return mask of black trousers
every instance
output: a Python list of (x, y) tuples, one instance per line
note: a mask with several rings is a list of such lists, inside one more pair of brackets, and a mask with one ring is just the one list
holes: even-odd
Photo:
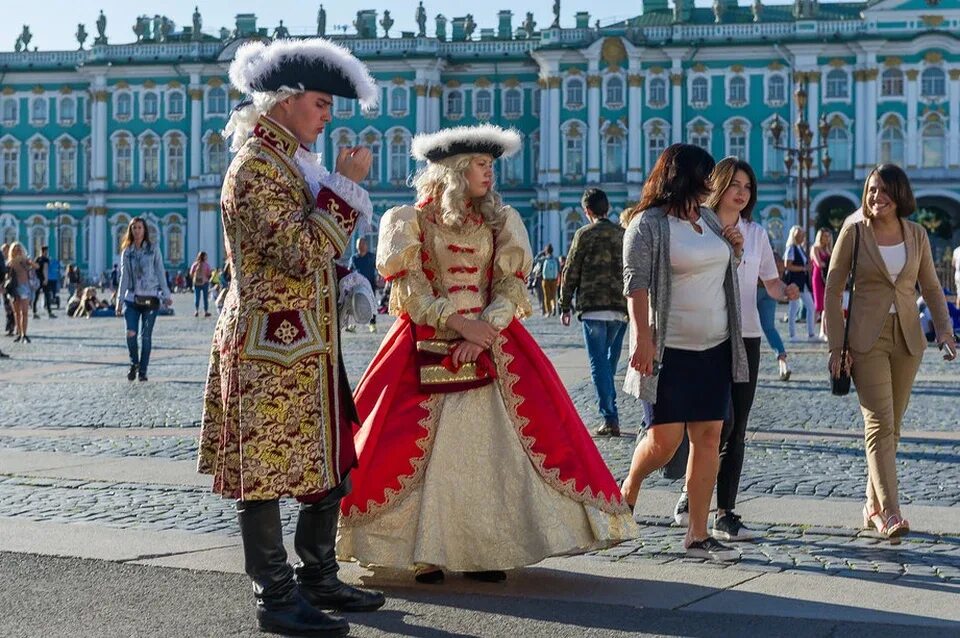
[(749, 381), (744, 383), (733, 383), (731, 395), (731, 409), (723, 423), (719, 455), (720, 462), (717, 480), (717, 508), (729, 511), (735, 509), (744, 459), (745, 437), (749, 415), (754, 401), (758, 377), (761, 338), (743, 338), (747, 355), (749, 374)]

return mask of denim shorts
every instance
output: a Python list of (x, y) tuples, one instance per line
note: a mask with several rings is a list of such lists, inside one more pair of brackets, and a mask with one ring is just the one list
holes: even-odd
[(18, 299), (30, 299), (33, 297), (31, 288), (29, 284), (18, 284), (16, 288), (16, 295)]

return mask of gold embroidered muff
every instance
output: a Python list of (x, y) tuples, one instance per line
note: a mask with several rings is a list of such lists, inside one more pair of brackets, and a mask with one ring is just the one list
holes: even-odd
[(411, 324), (415, 339), (419, 389), (422, 393), (431, 394), (463, 391), (481, 387), (490, 383), (497, 377), (496, 368), (488, 351), (482, 352), (475, 362), (462, 363), (457, 366), (453, 364), (452, 353), (463, 340), (416, 339), (416, 328)]
[(291, 310), (267, 313), (257, 312), (251, 318), (242, 352), (242, 358), (267, 361), (288, 368), (305, 357), (324, 352), (328, 350), (321, 337), (320, 327), (315, 315), (308, 311)]

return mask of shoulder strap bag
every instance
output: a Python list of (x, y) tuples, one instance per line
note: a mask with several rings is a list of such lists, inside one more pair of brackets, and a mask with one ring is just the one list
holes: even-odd
[(849, 394), (851, 382), (850, 371), (845, 364), (849, 349), (849, 332), (854, 302), (854, 289), (860, 243), (860, 222), (855, 224), (855, 245), (853, 255), (851, 271), (848, 280), (850, 290), (846, 321), (844, 331), (844, 337), (840, 356), (841, 368), (838, 376), (831, 375), (832, 392), (833, 396), (845, 396)]

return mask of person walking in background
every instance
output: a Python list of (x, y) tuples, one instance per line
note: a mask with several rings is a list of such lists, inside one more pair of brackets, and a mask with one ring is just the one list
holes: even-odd
[[(901, 424), (926, 345), (916, 305), (916, 288), (920, 289), (932, 315), (936, 336), (947, 360), (956, 358), (956, 345), (943, 291), (939, 283), (926, 228), (905, 219), (916, 210), (916, 203), (907, 175), (895, 164), (882, 164), (868, 174), (862, 197), (864, 220), (842, 228), (827, 276), (825, 299), (825, 316), (830, 353), (829, 366), (832, 375), (837, 377), (843, 368), (851, 372), (863, 416), (868, 473), (865, 505), (863, 509), (864, 527), (873, 528), (888, 538), (899, 538), (911, 529), (901, 510), (898, 495), (896, 454), (901, 432)], [(845, 326), (842, 298), (856, 251), (857, 256), (849, 319), (849, 352), (845, 360), (841, 360)]]
[[(359, 237), (356, 243), (356, 251), (351, 257), (349, 267), (351, 271), (359, 273), (369, 281), (372, 291), (375, 297), (378, 289), (377, 281), (376, 258), (376, 254), (368, 249), (368, 240), (364, 237)], [(371, 333), (376, 332), (376, 319), (377, 313), (375, 309), (367, 327)]]
[(204, 251), (200, 251), (190, 268), (189, 273), (193, 286), (195, 301), (195, 317), (199, 316), (200, 301), (202, 297), (204, 311), (204, 317), (210, 317), (209, 306), (209, 288), (212, 275), (211, 268), (207, 260), (207, 253)]
[(544, 258), (541, 264), (541, 271), (543, 298), (544, 312), (544, 316), (553, 316), (557, 314), (557, 309), (558, 291), (559, 287), (558, 283), (561, 271), (559, 259), (553, 255), (553, 247), (551, 243), (546, 245)]
[[(763, 282), (758, 280), (757, 285), (757, 304), (761, 327), (769, 345), (774, 351), (777, 356), (779, 380), (789, 382), (792, 372), (789, 366), (787, 354), (783, 341), (776, 327), (776, 314), (778, 306), (778, 301), (768, 293), (766, 287)], [(782, 258), (774, 251), (774, 258), (779, 278), (783, 281), (784, 267)]]
[(785, 270), (785, 282), (797, 286), (800, 292), (800, 300), (790, 300), (788, 308), (788, 332), (792, 341), (796, 340), (796, 326), (797, 314), (801, 301), (806, 314), (807, 334), (808, 340), (814, 340), (815, 311), (810, 282), (810, 272), (811, 266), (805, 250), (806, 238), (802, 229), (798, 224), (791, 228), (789, 233), (784, 256)]
[[(711, 192), (704, 205), (715, 212), (723, 228), (736, 228), (743, 238), (743, 250), (737, 271), (740, 300), (740, 322), (743, 345), (747, 356), (749, 379), (744, 383), (733, 382), (731, 393), (731, 410), (724, 416), (719, 449), (719, 469), (716, 480), (716, 498), (717, 508), (711, 533), (715, 538), (725, 541), (746, 541), (758, 537), (759, 533), (748, 528), (735, 511), (744, 458), (746, 430), (755, 395), (758, 378), (762, 329), (754, 287), (759, 280), (771, 298), (779, 300), (796, 299), (800, 293), (795, 285), (788, 285), (780, 279), (767, 233), (764, 228), (751, 219), (758, 196), (756, 175), (749, 164), (735, 157), (728, 157), (718, 162), (711, 175)], [(683, 492), (677, 504), (674, 517), (683, 518), (688, 506), (687, 493)]]
[(35, 269), (37, 277), (39, 280), (39, 286), (34, 293), (33, 298), (33, 313), (34, 319), (40, 319), (39, 315), (37, 311), (37, 303), (41, 296), (44, 298), (44, 305), (49, 318), (56, 318), (51, 309), (52, 299), (52, 294), (50, 277), (50, 266), (49, 251), (48, 246), (41, 246), (41, 254), (35, 261)]
[[(120, 276), (120, 268), (118, 264), (114, 264), (112, 269), (110, 273), (110, 282), (111, 286), (114, 291), (118, 290), (119, 286)], [(104, 286), (101, 284), (101, 288)]]
[(7, 266), (9, 244), (5, 243), (0, 246), (0, 261), (4, 275), (0, 282), (4, 286), (0, 294), (3, 298), (5, 314), (5, 330), (6, 336), (15, 336), (14, 332), (16, 324), (14, 316), (14, 302), (16, 298), (16, 282)]
[[(148, 381), (148, 369), (152, 345), (152, 333), (161, 302), (169, 307), (173, 300), (166, 281), (163, 259), (159, 246), (151, 241), (148, 228), (143, 218), (135, 216), (129, 223), (121, 247), (121, 266), (116, 299), (116, 314), (125, 318), (127, 343), (130, 361), (127, 379), (131, 381), (137, 378), (142, 382)], [(140, 344), (138, 348), (138, 333), (140, 337)]]
[[(7, 288), (13, 282), (8, 279), (8, 270), (6, 260), (7, 245), (5, 243), (0, 249), (0, 306), (7, 314), (9, 301), (8, 302)], [(0, 359), (10, 358), (0, 348)]]
[(535, 292), (540, 308), (541, 316), (546, 316), (546, 308), (542, 284), (542, 270), (543, 262), (546, 256), (545, 250), (543, 250), (533, 257), (533, 262), (531, 272), (528, 278), (528, 287)]
[(647, 180), (639, 204), (625, 214), (626, 231), (623, 250), (624, 292), (628, 299), (631, 333), (631, 357), (624, 390), (653, 404), (652, 422), (635, 450), (622, 493), (628, 505), (635, 505), (643, 479), (668, 463), (681, 444), (685, 430), (689, 437), (691, 452), (687, 475), (690, 517), (684, 545), (688, 556), (719, 560), (738, 559), (739, 551), (722, 544), (707, 533), (707, 520), (718, 471), (722, 423), (729, 409), (732, 382), (749, 382), (747, 359), (740, 328), (740, 298), (736, 271), (743, 249), (743, 237), (735, 224), (724, 229), (714, 212), (700, 204), (710, 193), (709, 177), (715, 162), (706, 150), (690, 144), (673, 144), (660, 155)]
[(819, 335), (821, 339), (825, 339), (825, 324), (822, 320), (826, 274), (828, 270), (833, 248), (833, 234), (828, 228), (822, 228), (817, 231), (813, 248), (810, 255), (810, 260), (812, 265), (811, 274), (811, 286), (817, 320), (820, 324), (820, 330)]
[(76, 264), (69, 264), (66, 271), (66, 276), (68, 295), (71, 297), (75, 295), (80, 286), (81, 280), (80, 271)]
[(569, 327), (574, 299), (577, 316), (581, 322), (593, 381), (597, 396), (597, 404), (603, 423), (595, 432), (599, 436), (620, 436), (620, 426), (614, 379), (617, 369), (627, 322), (626, 301), (622, 294), (623, 276), (622, 252), (624, 229), (609, 219), (609, 203), (606, 193), (598, 188), (587, 188), (581, 199), (581, 205), (590, 223), (575, 233), (562, 274), (560, 297), (561, 322)]
[(8, 273), (8, 278), (11, 283), (9, 290), (13, 303), (16, 337), (14, 341), (29, 343), (32, 342), (27, 334), (30, 307), (31, 301), (34, 297), (37, 288), (35, 271), (38, 265), (28, 258), (24, 246), (19, 242), (13, 242), (8, 246), (6, 257)]

